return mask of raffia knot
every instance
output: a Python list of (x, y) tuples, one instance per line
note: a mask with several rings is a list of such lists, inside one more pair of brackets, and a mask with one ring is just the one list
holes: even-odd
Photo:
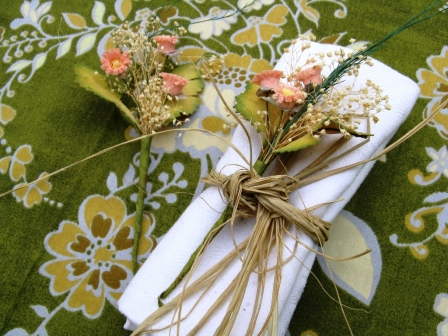
[(285, 175), (279, 175), (262, 177), (252, 171), (244, 170), (240, 170), (229, 176), (220, 173), (212, 170), (206, 177), (202, 179), (206, 184), (220, 187), (223, 194), (233, 208), (237, 210), (237, 215), (242, 216), (247, 218), (256, 216), (262, 213), (268, 214), (272, 218), (282, 217), (296, 226), (307, 234), (316, 242), (322, 242), (328, 240), (329, 236), (329, 229), (331, 224), (308, 212), (309, 211), (299, 209), (290, 204), (288, 194), (298, 186), (297, 180), (292, 183), (287, 183)]

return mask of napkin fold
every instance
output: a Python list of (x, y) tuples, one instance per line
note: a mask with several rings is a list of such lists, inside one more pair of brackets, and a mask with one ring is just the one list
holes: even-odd
[[(118, 302), (119, 310), (128, 318), (125, 328), (133, 330), (158, 308), (157, 298), (174, 280), (226, 207), (226, 203), (217, 187), (210, 187), (194, 200), (166, 235), (138, 272)], [(329, 170), (370, 158), (383, 149), (411, 110), (419, 94), (419, 88), (413, 81), (378, 61), (374, 60), (374, 66), (362, 65), (354, 86), (364, 86), (367, 78), (379, 85), (388, 96), (392, 110), (379, 113), (380, 122), (371, 125), (371, 131), (374, 135), (367, 144), (330, 165)], [(302, 187), (289, 195), (291, 204), (302, 209), (329, 202), (334, 202), (318, 208), (312, 212), (330, 223), (354, 194), (374, 164), (372, 162)], [(293, 251), (296, 241), (286, 235), (283, 253), (286, 258), (294, 252), (294, 257), (283, 266), (281, 286), (278, 301), (279, 322), (278, 329), (279, 336), (285, 334), (296, 305), (302, 293), (316, 254), (302, 246)], [(202, 292), (196, 294), (184, 301), (182, 308), (183, 316), (188, 315), (180, 324), (180, 335), (187, 335), (235, 277), (241, 266), (240, 260), (234, 260), (193, 309), (194, 305)], [(255, 219), (237, 219), (232, 230), (228, 224), (215, 238), (203, 254), (201, 262), (191, 278), (191, 283), (235, 248), (232, 237), (239, 243), (249, 236), (254, 224)], [(252, 273), (232, 335), (245, 335), (251, 317), (257, 285), (257, 275)], [(323, 136), (319, 144), (303, 150), (288, 173), (293, 175), (309, 164), (334, 143), (338, 136)], [(254, 163), (261, 149), (259, 135), (250, 125), (246, 125), (252, 139), (252, 149), (242, 127), (236, 129), (232, 142), (249, 160), (251, 150)], [(228, 175), (248, 165), (230, 146), (217, 165), (216, 170)], [(256, 332), (260, 330), (269, 312), (273, 282), (273, 272), (268, 272), (262, 306), (256, 325)], [(213, 335), (226, 311), (230, 297), (211, 317), (196, 335)], [(338, 46), (313, 43), (300, 59), (307, 60), (307, 54), (340, 50)], [(281, 57), (275, 69), (289, 70), (293, 61), (297, 59), (297, 53), (293, 50)], [(319, 247), (307, 236), (291, 227), (291, 234), (296, 235), (305, 244), (314, 249)], [(153, 329), (161, 328), (171, 323), (173, 316), (168, 314), (154, 325)], [(334, 155), (344, 152), (362, 140), (353, 137), (349, 142), (337, 151)], [(183, 281), (165, 301), (172, 299), (182, 290)], [(351, 84), (355, 78), (348, 76), (343, 85)], [(169, 335), (169, 328), (153, 335)], [(175, 335), (177, 327), (173, 326), (170, 333)], [(272, 253), (269, 258), (271, 264), (275, 262)]]

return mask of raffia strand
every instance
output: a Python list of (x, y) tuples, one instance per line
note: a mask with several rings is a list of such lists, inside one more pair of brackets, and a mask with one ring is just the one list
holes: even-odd
[(288, 194), (298, 186), (298, 182), (291, 184), (286, 181), (287, 176), (283, 175), (279, 175), (264, 177), (259, 176), (252, 171), (244, 170), (240, 170), (229, 176), (220, 173), (212, 170), (202, 181), (209, 185), (220, 187), (224, 195), (232, 207), (236, 208), (236, 214), (240, 216), (248, 218), (256, 216), (260, 204), (265, 208), (272, 218), (281, 217), (303, 231), (312, 238), (315, 242), (323, 242), (329, 239), (329, 231), (331, 224), (309, 213), (308, 211), (299, 209), (290, 204)]

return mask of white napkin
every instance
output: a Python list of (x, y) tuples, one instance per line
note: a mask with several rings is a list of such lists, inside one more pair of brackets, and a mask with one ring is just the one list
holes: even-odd
[[(118, 302), (119, 309), (128, 319), (125, 328), (133, 330), (148, 316), (158, 308), (157, 297), (171, 284), (227, 205), (216, 187), (210, 187), (194, 200), (167, 234), (136, 275)], [(368, 78), (379, 85), (388, 96), (392, 110), (379, 113), (380, 122), (371, 125), (371, 131), (374, 135), (367, 144), (332, 164), (329, 169), (340, 167), (369, 158), (384, 148), (411, 110), (419, 94), (418, 86), (408, 78), (378, 61), (374, 61), (374, 66), (363, 65), (355, 85), (364, 85)], [(313, 213), (330, 222), (334, 219), (353, 195), (375, 162), (371, 162), (300, 188), (290, 195), (290, 203), (299, 208), (309, 207), (341, 198), (344, 200), (316, 209)], [(298, 301), (303, 291), (315, 254), (304, 247), (299, 246), (295, 253), (296, 257), (284, 265), (278, 304), (279, 319), (278, 334), (284, 336)], [(180, 334), (185, 335), (195, 326), (239, 271), (240, 261), (236, 260), (228, 268), (188, 316), (181, 324)], [(230, 252), (234, 247), (228, 225), (215, 238), (205, 252), (201, 262), (190, 282), (191, 283)], [(257, 282), (257, 276), (252, 274), (232, 335), (245, 335), (254, 304), (253, 299)], [(292, 175), (310, 163), (335, 141), (338, 136), (324, 136), (320, 143), (303, 151), (289, 173)], [(230, 147), (220, 161), (216, 170), (229, 175), (247, 164)], [(270, 309), (273, 278), (273, 271), (266, 277), (266, 287), (261, 311), (256, 326), (256, 331), (260, 330)], [(228, 301), (214, 313), (197, 335), (213, 335), (226, 310)], [(239, 219), (234, 226), (234, 235), (237, 242), (241, 242), (249, 235), (254, 223), (253, 219)], [(242, 128), (238, 127), (232, 141), (249, 159), (250, 147)], [(313, 43), (307, 52), (314, 53), (333, 51), (341, 47)], [(255, 161), (260, 151), (259, 135), (249, 126), (253, 144), (253, 160)], [(294, 52), (290, 52), (282, 57), (276, 68), (282, 70), (289, 69)], [(199, 293), (184, 301), (182, 310), (184, 316), (198, 299)], [(283, 255), (288, 257), (295, 243), (291, 237), (285, 237), (285, 244), (290, 249), (284, 248)], [(168, 314), (154, 325), (154, 329), (168, 325), (172, 319), (172, 314)], [(312, 248), (317, 249), (316, 244), (305, 234), (298, 232), (300, 240)], [(338, 150), (336, 154), (343, 152), (362, 140), (354, 138), (342, 148)], [(166, 303), (178, 294), (184, 282), (166, 299)], [(354, 78), (349, 76), (343, 85), (349, 84)], [(165, 330), (154, 335), (170, 334)], [(176, 327), (172, 327), (171, 334), (176, 335)], [(306, 60), (306, 54), (301, 59)]]

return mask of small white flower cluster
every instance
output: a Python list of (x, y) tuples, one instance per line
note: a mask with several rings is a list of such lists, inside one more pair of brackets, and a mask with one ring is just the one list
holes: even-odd
[[(355, 84), (344, 86), (340, 85), (341, 81), (337, 80), (334, 85), (325, 87), (313, 85), (319, 91), (308, 93), (317, 98), (313, 101), (308, 100), (300, 117), (294, 119), (294, 113), (288, 116), (288, 120), (296, 120), (282, 137), (283, 141), (277, 143), (279, 148), (290, 142), (301, 137), (307, 133), (313, 134), (316, 139), (328, 131), (336, 131), (348, 138), (351, 137), (351, 133), (356, 133), (360, 119), (369, 119), (376, 123), (379, 119), (376, 113), (391, 109), (388, 96), (383, 94), (381, 88), (370, 80), (359, 88), (355, 88)], [(333, 71), (341, 64), (345, 65), (351, 59), (357, 59), (344, 69), (345, 75), (358, 77), (362, 62), (373, 67), (372, 59), (365, 56), (356, 56), (355, 52), (348, 52), (342, 48), (331, 52), (311, 54), (304, 60), (300, 60), (304, 51), (310, 48), (311, 44), (309, 41), (314, 41), (316, 37), (312, 36), (301, 36), (292, 42), (293, 49), (298, 40), (301, 40), (300, 49), (294, 48), (300, 52), (290, 56), (291, 70), (287, 77), (288, 82), (294, 83), (294, 74), (314, 66), (326, 67)], [(294, 66), (300, 61), (304, 65), (300, 67)], [(355, 39), (351, 39), (349, 43), (354, 43)], [(259, 115), (264, 113), (259, 111)]]
[(363, 88), (354, 91), (353, 86), (348, 85), (342, 88), (333, 87), (326, 93), (324, 93), (316, 104), (308, 104), (307, 110), (294, 126), (300, 129), (305, 127), (308, 132), (312, 132), (319, 125), (323, 125), (323, 128), (328, 127), (332, 124), (338, 126), (341, 133), (346, 137), (350, 137), (350, 131), (355, 131), (360, 118), (371, 118), (375, 123), (379, 120), (376, 114), (384, 109), (388, 110), (392, 109), (388, 102), (389, 99), (387, 95), (382, 94), (382, 90), (379, 86), (368, 80)]
[[(163, 81), (159, 74), (167, 68), (174, 69), (174, 64), (153, 39), (158, 33), (160, 26), (160, 19), (156, 17), (149, 19), (143, 26), (131, 27), (126, 23), (121, 27), (113, 32), (113, 38), (114, 44), (124, 51), (128, 52), (129, 56), (132, 61), (126, 73), (117, 77), (110, 83), (117, 92), (126, 94), (131, 97), (136, 106), (134, 111), (134, 115), (139, 125), (140, 130), (147, 134), (151, 134), (162, 127), (171, 117), (170, 109), (166, 102), (177, 98), (169, 95), (163, 88)], [(179, 27), (176, 22), (176, 28), (171, 31), (173, 37), (184, 35), (186, 32), (185, 28)]]

